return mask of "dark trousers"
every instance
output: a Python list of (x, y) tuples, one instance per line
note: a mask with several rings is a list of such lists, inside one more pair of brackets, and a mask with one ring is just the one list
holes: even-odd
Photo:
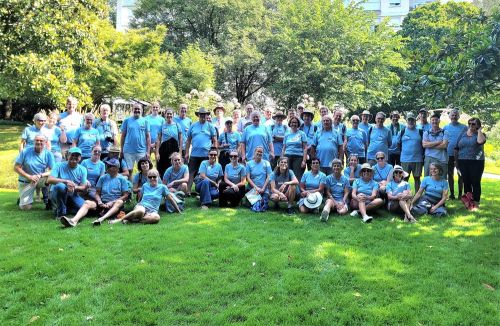
[(303, 156), (295, 155), (284, 155), (288, 158), (289, 164), (289, 169), (291, 169), (294, 173), (297, 179), (300, 181), (304, 172), (305, 168), (302, 168), (301, 165), (303, 158)]
[(397, 165), (401, 165), (401, 161), (400, 160), (401, 154), (399, 153), (397, 154), (389, 154), (388, 159), (388, 163), (392, 165), (392, 166)]
[(219, 206), (222, 207), (238, 207), (242, 199), (245, 195), (245, 186), (241, 186), (237, 187), (239, 188), (238, 192), (230, 191), (225, 191), (228, 186), (224, 181), (221, 181), (219, 185)]
[(162, 178), (165, 172), (171, 165), (171, 161), (170, 157), (172, 153), (177, 152), (178, 152), (179, 148), (178, 142), (174, 138), (170, 138), (162, 143), (159, 148), (160, 160), (159, 160), (157, 165), (157, 169), (160, 175), (160, 178)]
[(226, 151), (221, 151), (219, 155), (219, 163), (220, 163), (222, 167), (222, 171), (225, 171), (225, 166), (230, 163), (229, 151), (225, 150)]
[[(455, 196), (454, 185), (454, 175), (455, 161), (455, 157), (453, 156), (449, 156), (448, 165), (448, 180), (450, 191), (451, 196)], [(461, 196), (463, 191), (463, 182), (462, 177), (459, 173), (458, 176), (458, 192), (459, 196)]]
[(464, 186), (464, 193), (471, 192), (473, 195), (473, 200), (478, 203), (480, 202), (481, 192), (481, 181), (482, 175), (484, 171), (485, 160), (462, 160), (458, 159), (458, 167), (462, 175), (463, 182)]

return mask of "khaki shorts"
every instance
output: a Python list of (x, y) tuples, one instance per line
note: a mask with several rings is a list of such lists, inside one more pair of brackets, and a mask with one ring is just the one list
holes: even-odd
[(413, 177), (421, 177), (422, 173), (423, 166), (423, 162), (401, 162), (401, 165), (404, 171), (405, 171), (408, 173), (413, 175)]
[(46, 186), (47, 177), (42, 177), (37, 183), (37, 184), (30, 183), (18, 182), (18, 187), (20, 200), (19, 204), (20, 208), (22, 206), (30, 205), (33, 203), (34, 199), (34, 193), (37, 187), (38, 188), (42, 188)]

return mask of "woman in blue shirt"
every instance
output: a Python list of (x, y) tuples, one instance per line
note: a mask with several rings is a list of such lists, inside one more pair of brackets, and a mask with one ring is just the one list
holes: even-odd
[(96, 188), (97, 183), (99, 178), (105, 174), (106, 170), (105, 164), (100, 160), (101, 150), (101, 146), (97, 145), (92, 148), (92, 154), (91, 158), (83, 160), (80, 165), (84, 166), (87, 170), (87, 182), (91, 185), (87, 189), (84, 198), (87, 199), (95, 200)]
[(300, 184), (300, 199), (298, 204), (300, 213), (307, 213), (311, 210), (304, 205), (305, 198), (311, 193), (318, 192), (322, 194), (324, 190), (325, 184), (326, 175), (320, 171), (320, 161), (317, 157), (311, 160), (311, 170), (304, 173), (301, 179)]
[(395, 165), (392, 173), (393, 177), (391, 181), (387, 184), (386, 190), (388, 198), (388, 203), (387, 207), (389, 212), (400, 214), (401, 213), (405, 214), (404, 217), (404, 222), (415, 223), (416, 221), (410, 211), (411, 201), (412, 197), (410, 184), (404, 179), (410, 175), (404, 171), (402, 167), (398, 165)]
[(181, 191), (185, 194), (187, 194), (187, 184), (189, 180), (189, 175), (188, 166), (183, 163), (181, 154), (175, 151), (170, 157), (172, 166), (168, 168), (163, 176), (163, 182), (168, 188), (172, 192)]
[[(42, 128), (45, 124), (47, 120), (47, 116), (42, 112), (36, 113), (33, 119), (34, 125), (26, 127), (23, 131), (21, 137), (21, 141), (19, 151), (22, 151), (25, 147), (34, 146), (34, 139), (36, 135), (42, 133)], [(50, 142), (48, 139), (46, 148), (50, 150)]]
[(393, 166), (386, 162), (386, 156), (384, 152), (381, 151), (376, 153), (376, 163), (373, 167), (373, 180), (378, 182), (379, 188), (379, 193), (382, 198), (385, 198), (386, 190), (387, 183), (392, 180), (392, 174)]
[(375, 210), (384, 204), (384, 200), (378, 197), (378, 183), (373, 180), (373, 169), (369, 163), (364, 163), (361, 167), (361, 178), (355, 180), (353, 184), (351, 206), (353, 209), (351, 216), (361, 215), (363, 222), (368, 223), (374, 219), (366, 214), (368, 211)]
[(444, 172), (440, 164), (434, 162), (429, 165), (430, 176), (425, 176), (419, 189), (413, 198), (411, 203), (412, 207), (410, 209), (413, 215), (418, 215), (429, 214), (433, 216), (440, 217), (447, 214), (444, 204), (448, 196), (448, 184), (447, 180), (443, 179), (442, 176)]
[(299, 130), (300, 124), (300, 120), (296, 117), (291, 117), (288, 123), (290, 131), (284, 135), (283, 147), (281, 157), (286, 156), (288, 159), (290, 169), (292, 169), (295, 175), (300, 179), (304, 172), (306, 166), (307, 154), (307, 138), (305, 134), (302, 130)]
[(84, 125), (76, 130), (73, 139), (73, 147), (79, 147), (82, 152), (82, 160), (86, 159), (91, 157), (92, 148), (96, 145), (100, 145), (100, 137), (99, 133), (97, 129), (93, 128), (94, 116), (91, 112), (84, 115)]
[(219, 185), (219, 207), (238, 207), (245, 194), (246, 174), (245, 167), (237, 162), (239, 156), (237, 150), (234, 149), (229, 151), (230, 164), (226, 164), (224, 171), (224, 178)]
[(150, 170), (153, 169), (153, 165), (151, 161), (148, 157), (142, 157), (137, 163), (137, 168), (138, 172), (133, 176), (133, 182), (132, 180), (133, 188), (133, 193), (137, 195), (137, 198), (139, 198), (139, 192), (143, 184), (147, 183), (148, 179), (147, 177)]
[(233, 122), (230, 118), (225, 121), (225, 130), (219, 135), (218, 142), (220, 150), (219, 158), (219, 162), (224, 170), (226, 165), (230, 163), (231, 161), (229, 156), (230, 152), (234, 150), (238, 150), (241, 139), (241, 135), (238, 131), (233, 131)]
[(277, 204), (280, 202), (284, 202), (287, 203), (287, 213), (292, 215), (293, 211), (293, 205), (296, 197), (297, 191), (297, 186), (300, 184), (294, 173), (289, 167), (289, 161), (287, 157), (281, 157), (279, 161), (277, 166), (274, 171), (271, 175), (270, 181), (271, 191), (271, 195), (270, 199)]
[(157, 167), (159, 172), (162, 177), (166, 170), (171, 166), (171, 162), (170, 157), (174, 152), (180, 153), (182, 149), (182, 131), (180, 125), (173, 120), (173, 110), (169, 107), (165, 112), (166, 119), (161, 126), (160, 132), (157, 139), (156, 144), (156, 151), (155, 156), (157, 160)]
[(329, 219), (329, 215), (332, 208), (335, 208), (336, 212), (340, 215), (344, 215), (348, 212), (348, 208), (349, 182), (348, 178), (344, 175), (342, 175), (342, 161), (339, 159), (334, 159), (332, 162), (332, 169), (333, 173), (327, 177), (325, 182), (326, 186), (326, 196), (327, 200), (325, 204), (324, 208), (321, 214), (321, 221), (325, 222)]
[(354, 181), (360, 177), (360, 175), (361, 165), (359, 164), (357, 155), (353, 154), (352, 153), (349, 157), (348, 162), (349, 165), (345, 168), (344, 173), (344, 177), (345, 175), (347, 179), (348, 178), (350, 185), (352, 185)]
[(50, 143), (50, 150), (54, 156), (56, 162), (61, 162), (63, 158), (61, 152), (61, 144), (66, 144), (67, 138), (64, 128), (59, 128), (61, 127), (56, 126), (58, 116), (58, 112), (51, 112), (48, 118), (48, 122), (42, 127), (41, 131), (47, 138)]
[(252, 210), (262, 212), (266, 211), (268, 209), (269, 193), (269, 187), (270, 177), (272, 173), (271, 166), (269, 161), (263, 159), (264, 151), (264, 147), (258, 145), (253, 152), (253, 159), (246, 163), (246, 173), (248, 185), (249, 188), (254, 189), (255, 193), (261, 196), (261, 201), (259, 201), (252, 206)]
[(212, 200), (219, 197), (219, 184), (223, 177), (224, 176), (221, 165), (217, 162), (217, 158), (218, 154), (216, 149), (211, 149), (209, 152), (209, 159), (202, 161), (198, 172), (199, 174), (195, 181), (195, 189), (200, 195), (201, 209), (207, 210), (212, 203)]

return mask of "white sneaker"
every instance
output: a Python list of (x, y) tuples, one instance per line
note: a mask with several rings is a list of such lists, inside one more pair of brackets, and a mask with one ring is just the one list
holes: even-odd
[(357, 210), (353, 210), (350, 214), (350, 216), (355, 217), (359, 215), (359, 212)]
[(324, 222), (328, 221), (329, 217), (329, 213), (327, 211), (323, 210), (321, 214), (320, 220)]
[(370, 216), (367, 215), (363, 216), (363, 221), (364, 223), (368, 223), (372, 222), (373, 218)]

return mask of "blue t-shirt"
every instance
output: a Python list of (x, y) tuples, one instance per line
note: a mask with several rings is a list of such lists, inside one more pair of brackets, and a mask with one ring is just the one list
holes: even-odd
[(377, 163), (373, 167), (372, 165), (373, 171), (373, 179), (377, 182), (387, 180), (388, 176), (390, 176), (390, 174), (392, 179), (392, 175), (391, 173), (394, 167), (390, 164), (386, 163), (384, 167), (380, 167)]
[(369, 144), (367, 152), (367, 159), (371, 160), (375, 159), (377, 152), (381, 152), (385, 153), (385, 156), (388, 157), (388, 150), (392, 143), (392, 140), (389, 129), (385, 127), (380, 127), (374, 126), (371, 130), (368, 135), (369, 139)]
[(387, 193), (393, 195), (391, 196), (395, 196), (407, 190), (411, 190), (410, 184), (407, 182), (403, 180), (398, 183), (397, 183), (393, 180), (388, 183), (386, 187), (386, 191)]
[(126, 131), (125, 142), (123, 146), (123, 153), (147, 153), (147, 144), (146, 142), (147, 136), (150, 132), (149, 122), (143, 117), (136, 118), (133, 116), (125, 119), (121, 127), (121, 132)]
[(448, 146), (447, 148), (448, 156), (451, 157), (454, 155), (454, 151), (457, 141), (459, 137), (462, 133), (467, 131), (467, 127), (463, 124), (457, 122), (456, 124), (450, 123), (443, 128), (448, 134)]
[[(447, 149), (425, 148), (425, 156), (434, 158), (443, 163), (447, 163), (448, 161)], [(433, 142), (443, 140), (448, 140), (448, 133), (442, 129), (438, 129), (440, 130), (436, 132), (431, 132), (433, 130), (425, 131), (423, 135), (423, 140), (426, 141)]]
[(314, 137), (316, 133), (316, 132), (321, 131), (321, 122), (319, 122), (319, 127), (316, 125), (307, 125), (303, 124), (300, 128), (305, 134), (307, 139), (307, 145), (309, 146), (313, 145), (314, 141)]
[(271, 136), (266, 127), (261, 125), (257, 126), (253, 125), (246, 127), (243, 133), (242, 141), (245, 145), (246, 153), (246, 160), (253, 160), (254, 151), (258, 146), (262, 146), (264, 150), (263, 157), (264, 160), (269, 160), (269, 156), (270, 149), (269, 145), (272, 141)]
[(74, 140), (77, 139), (77, 147), (81, 148), (82, 153), (82, 157), (90, 157), (92, 154), (92, 149), (96, 144), (100, 137), (99, 132), (94, 128), (86, 129), (83, 127), (77, 129), (74, 135)]
[[(55, 163), (54, 155), (49, 151), (44, 149), (41, 153), (37, 154), (34, 147), (27, 147), (22, 150), (17, 157), (14, 164), (19, 164), (25, 172), (31, 175), (36, 175), (44, 173), (47, 169), (47, 168), (51, 169), (54, 167)], [(23, 181), (29, 181), (24, 177), (19, 174), (18, 180)]]
[(326, 179), (326, 175), (322, 172), (320, 171), (319, 170), (317, 174), (313, 174), (312, 171), (306, 171), (302, 176), (300, 182), (304, 184), (305, 186), (305, 190), (312, 190), (320, 188), (320, 184), (325, 184)]
[[(287, 126), (283, 124), (279, 125), (275, 124), (270, 127), (270, 131), (271, 137), (277, 136), (278, 137), (284, 137), (285, 135), (289, 130)], [(283, 141), (275, 141), (273, 137), (273, 146), (276, 156), (281, 156), (282, 151), (283, 147)]]
[(404, 131), (404, 133), (400, 133), (398, 137), (398, 143), (401, 143), (401, 154), (400, 158), (401, 162), (423, 162), (423, 156), (422, 137), (419, 129), (415, 128), (411, 129), (407, 127)]
[(285, 136), (283, 144), (286, 145), (285, 151), (285, 155), (290, 155), (303, 156), (304, 151), (303, 144), (307, 144), (307, 140), (306, 136), (304, 132), (300, 130), (298, 130), (294, 133), (290, 130)]
[(443, 179), (437, 180), (439, 181), (433, 180), (431, 176), (427, 176), (425, 177), (424, 177), (420, 186), (420, 188), (426, 189), (425, 190), (425, 194), (432, 196), (430, 197), (438, 198), (442, 198), (442, 194), (444, 190), (448, 190), (449, 186), (447, 180)]
[(292, 180), (295, 176), (295, 175), (293, 171), (294, 170), (288, 169), (288, 175), (284, 174), (278, 175), (277, 176), (275, 171), (273, 171), (270, 177), (270, 181), (274, 181), (275, 183), (275, 187), (278, 188), (282, 186), (285, 182), (288, 182)]
[(119, 174), (113, 178), (108, 174), (104, 174), (98, 181), (96, 187), (97, 189), (101, 189), (100, 196), (103, 203), (110, 202), (116, 200), (121, 197), (122, 193), (130, 191), (127, 179)]
[[(82, 185), (86, 184), (87, 180), (87, 169), (79, 164), (75, 168), (71, 169), (68, 162), (59, 162), (61, 163), (56, 163), (54, 168), (51, 172), (51, 176), (56, 178), (63, 179), (71, 181), (77, 185)], [(55, 188), (50, 188), (53, 189)]]
[(355, 154), (359, 157), (363, 158), (367, 155), (365, 155), (367, 140), (367, 135), (365, 131), (361, 129), (356, 129), (352, 128), (348, 129), (346, 133), (347, 143), (346, 149), (348, 154)]
[(99, 118), (94, 120), (93, 127), (98, 130), (100, 137), (100, 143), (103, 153), (108, 153), (110, 148), (113, 143), (106, 140), (106, 138), (110, 137), (114, 139), (117, 136), (118, 132), (117, 126), (115, 121), (109, 120), (103, 121)]
[(473, 134), (470, 138), (465, 132), (458, 140), (457, 146), (458, 148), (458, 159), (465, 160), (485, 160), (484, 153), (484, 144), (477, 144), (477, 134)]
[(391, 145), (389, 148), (389, 154), (398, 154), (400, 153), (400, 149), (397, 141), (399, 137), (400, 132), (405, 128), (405, 124), (398, 123), (398, 125), (394, 126), (391, 124), (387, 127), (390, 131), (391, 141)]
[(43, 134), (41, 129), (38, 129), (36, 126), (32, 125), (34, 126), (29, 126), (24, 129), (22, 133), (21, 138), (26, 141), (25, 147), (30, 147), (34, 146), (34, 140), (37, 135)]
[(423, 132), (428, 131), (432, 128), (431, 124), (427, 122), (423, 126), (421, 123), (417, 123), (416, 126), (416, 128), (425, 131)]
[(53, 153), (56, 152), (61, 152), (60, 141), (60, 137), (62, 132), (60, 128), (56, 126), (51, 127), (53, 128), (48, 128), (46, 126), (42, 127), (41, 132), (50, 142), (51, 146), (51, 150)]
[(330, 167), (333, 160), (338, 157), (338, 150), (339, 146), (343, 145), (343, 142), (341, 134), (334, 130), (328, 131), (323, 130), (315, 134), (313, 144), (316, 148), (316, 155), (319, 159), (322, 167)]
[(142, 200), (138, 203), (151, 211), (158, 212), (162, 199), (170, 193), (167, 187), (163, 183), (158, 183), (156, 187), (152, 187), (150, 183), (148, 182), (143, 185), (141, 190), (142, 196)]
[[(146, 116), (146, 120), (149, 122), (151, 138), (151, 144), (155, 143), (158, 137), (158, 134), (161, 132), (162, 126), (165, 122), (165, 119), (160, 115), (158, 115), (154, 116), (150, 114), (150, 115)], [(168, 139), (164, 138), (161, 140), (164, 141)]]
[(143, 174), (144, 173), (137, 172), (133, 177), (133, 178), (132, 182), (134, 186), (135, 185), (137, 184), (139, 188), (143, 185), (148, 182), (148, 180), (147, 173)]
[(176, 123), (177, 122), (171, 122), (173, 123), (169, 124), (165, 121), (161, 126), (161, 133), (162, 137), (161, 139), (162, 143), (172, 138), (176, 140), (178, 144), (179, 142), (179, 133), (181, 133), (181, 126)]
[(184, 174), (188, 172), (188, 166), (184, 164), (179, 168), (178, 172), (174, 170), (173, 166), (169, 167), (165, 172), (163, 176), (163, 182), (167, 184), (174, 181), (182, 179), (184, 176)]
[(218, 179), (223, 177), (223, 175), (222, 166), (218, 163), (216, 162), (212, 165), (210, 165), (209, 160), (203, 160), (199, 168), (199, 174), (204, 173), (210, 180), (215, 181)]
[(90, 183), (92, 187), (95, 187), (100, 176), (104, 175), (105, 173), (105, 164), (100, 160), (94, 163), (90, 158), (82, 161), (81, 164), (83, 166), (87, 169), (87, 178)]
[(342, 123), (340, 123), (336, 125), (333, 122), (332, 125), (332, 129), (336, 131), (341, 135), (343, 141), (346, 131), (347, 131), (347, 127)]
[(367, 136), (369, 131), (373, 126), (373, 124), (360, 122), (358, 128), (364, 131), (365, 131), (365, 132)]
[(224, 132), (220, 135), (218, 140), (219, 144), (219, 146), (229, 144), (229, 147), (224, 147), (223, 150), (236, 150), (238, 149), (239, 143), (241, 140), (241, 135), (240, 133), (236, 131), (237, 132)]
[(367, 182), (365, 181), (361, 178), (354, 180), (354, 182), (352, 188), (357, 190), (357, 193), (361, 193), (371, 197), (373, 190), (378, 190), (379, 188), (377, 181), (376, 183), (372, 178), (371, 180)]
[[(354, 178), (359, 178), (360, 176), (361, 166), (362, 165), (358, 164), (357, 165), (354, 172)], [(349, 181), (350, 178), (351, 168), (352, 167), (348, 166), (344, 169), (344, 175), (346, 176)]]
[(191, 139), (191, 156), (196, 157), (207, 157), (209, 152), (212, 145), (212, 137), (216, 137), (216, 132), (215, 128), (211, 123), (207, 122), (201, 124), (199, 121), (192, 124), (189, 129), (187, 134)]
[(79, 113), (75, 112), (69, 116), (68, 111), (64, 112), (59, 115), (59, 119), (58, 126), (63, 126), (65, 129), (67, 137), (67, 143), (70, 144), (73, 142), (74, 134), (78, 128), (82, 127), (82, 122), (83, 118), (82, 117)]
[(251, 159), (246, 165), (246, 171), (247, 177), (250, 177), (254, 184), (259, 188), (263, 186), (266, 180), (267, 176), (271, 176), (272, 170), (269, 161), (265, 160), (262, 160), (258, 163)]
[(235, 184), (237, 184), (241, 182), (242, 177), (246, 177), (246, 171), (245, 167), (241, 164), (238, 163), (236, 167), (235, 167), (231, 164), (227, 164), (225, 167), (225, 175), (227, 176), (228, 180)]
[(335, 201), (342, 201), (344, 197), (344, 192), (346, 188), (349, 189), (350, 187), (349, 179), (342, 175), (338, 178), (336, 178), (333, 174), (328, 176), (327, 175), (325, 182), (326, 188), (329, 189), (332, 196)]
[(183, 139), (182, 149), (183, 149), (184, 151), (187, 138), (187, 133), (192, 123), (191, 119), (187, 117), (186, 117), (183, 119), (178, 116), (176, 116), (173, 120), (181, 126), (181, 128)]

